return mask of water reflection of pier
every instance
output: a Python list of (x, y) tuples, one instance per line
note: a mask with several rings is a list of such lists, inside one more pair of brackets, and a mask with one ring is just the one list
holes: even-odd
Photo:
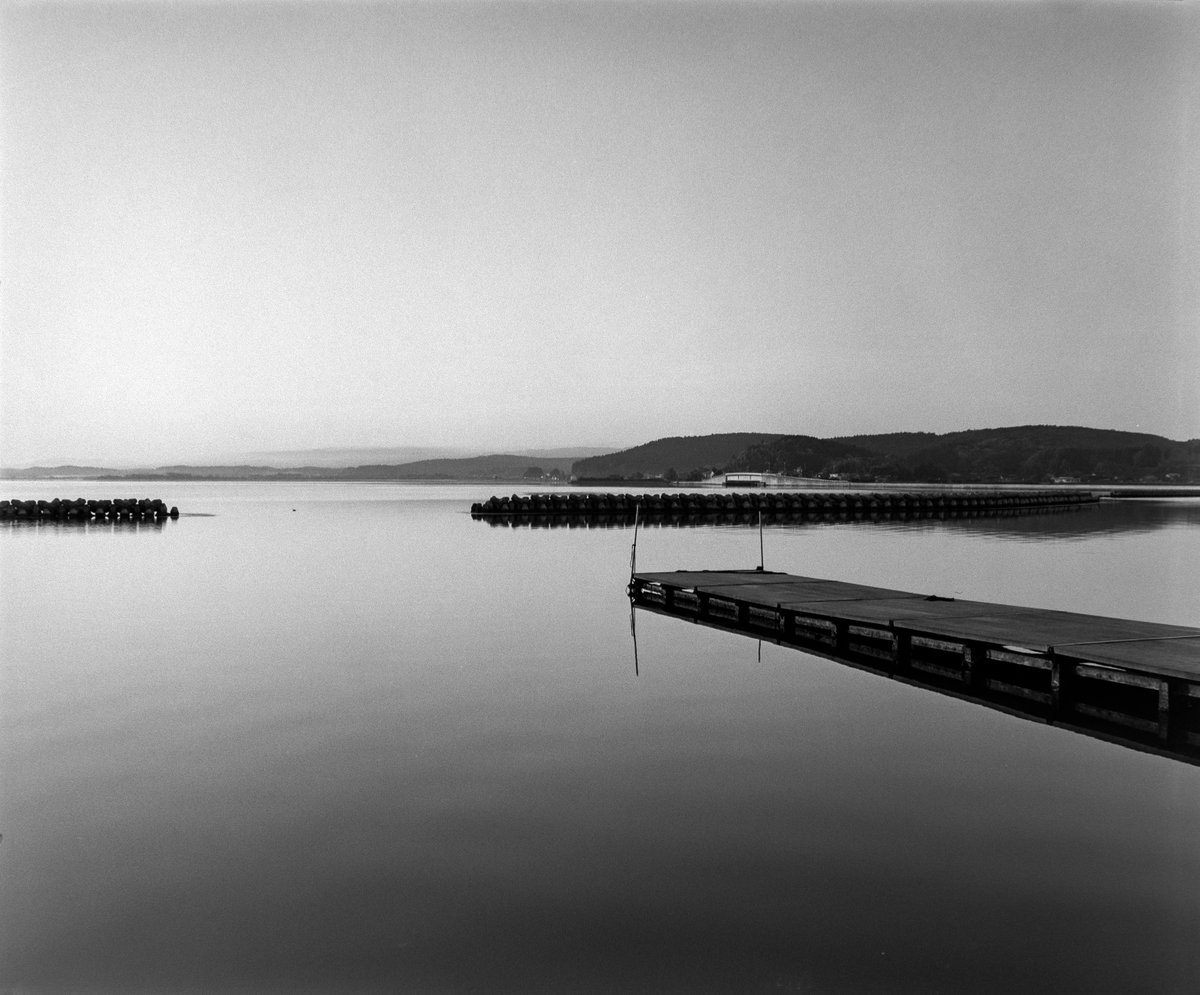
[(678, 572), (633, 575), (628, 590), (634, 607), (800, 649), (883, 676), (1123, 745), (1200, 765), (1200, 629), (944, 598), (762, 571)]

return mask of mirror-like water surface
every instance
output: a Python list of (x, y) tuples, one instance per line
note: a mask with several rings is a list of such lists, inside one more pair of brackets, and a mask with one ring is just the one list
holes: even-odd
[[(635, 675), (626, 589), (631, 529), (505, 529), (469, 519), (486, 486), (193, 484), (37, 485), (5, 482), (3, 497), (161, 496), (186, 514), (162, 527), (10, 527), (0, 530), (0, 834), (0, 985), (22, 990), (575, 990), (704, 989), (838, 991), (1197, 991), (1200, 978), (1200, 769), (1032, 723), (766, 643), (674, 620), (638, 614), (639, 674)], [(1200, 505), (1189, 501), (1122, 503), (1021, 519), (797, 524), (765, 529), (767, 568), (960, 597), (1194, 625), (1200, 622)], [(759, 561), (757, 528), (656, 528), (638, 534), (638, 569), (752, 567)]]

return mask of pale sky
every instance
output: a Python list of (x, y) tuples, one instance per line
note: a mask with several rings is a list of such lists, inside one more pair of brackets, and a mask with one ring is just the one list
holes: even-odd
[(632, 445), (661, 436), (746, 430), (831, 435), (1052, 423), (1200, 437), (1200, 7), (1195, 2), (581, 3), (18, 3), (1, 6), (0, 465), (71, 458), (96, 463), (196, 461), (249, 451), (328, 446), (456, 446), (488, 450), (574, 445)]

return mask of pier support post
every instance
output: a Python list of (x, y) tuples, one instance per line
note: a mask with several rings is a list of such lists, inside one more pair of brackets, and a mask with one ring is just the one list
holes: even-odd
[(987, 659), (987, 648), (984, 644), (970, 643), (963, 643), (963, 679), (965, 684), (974, 691), (980, 691), (984, 688), (986, 679), (985, 672), (985, 666)]
[(840, 619), (834, 621), (835, 631), (835, 648), (838, 653), (844, 655), (849, 654), (849, 632), (850, 626), (848, 621)]
[(1160, 698), (1160, 724), (1161, 736), (1171, 744), (1177, 746), (1187, 745), (1187, 734), (1189, 699), (1189, 682), (1178, 678), (1167, 678), (1163, 682)]
[(1052, 720), (1057, 720), (1065, 716), (1071, 711), (1075, 690), (1074, 686), (1076, 678), (1074, 662), (1063, 658), (1051, 652), (1050, 694), (1051, 698), (1051, 712)]

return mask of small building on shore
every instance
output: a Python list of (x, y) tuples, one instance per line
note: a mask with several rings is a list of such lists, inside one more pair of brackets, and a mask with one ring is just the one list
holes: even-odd
[(772, 472), (731, 472), (726, 474), (714, 476), (711, 481), (712, 485), (743, 489), (771, 488), (846, 489), (849, 483), (841, 480), (804, 477)]
[(746, 472), (724, 474), (724, 487), (755, 488), (768, 486), (776, 475), (766, 473)]

